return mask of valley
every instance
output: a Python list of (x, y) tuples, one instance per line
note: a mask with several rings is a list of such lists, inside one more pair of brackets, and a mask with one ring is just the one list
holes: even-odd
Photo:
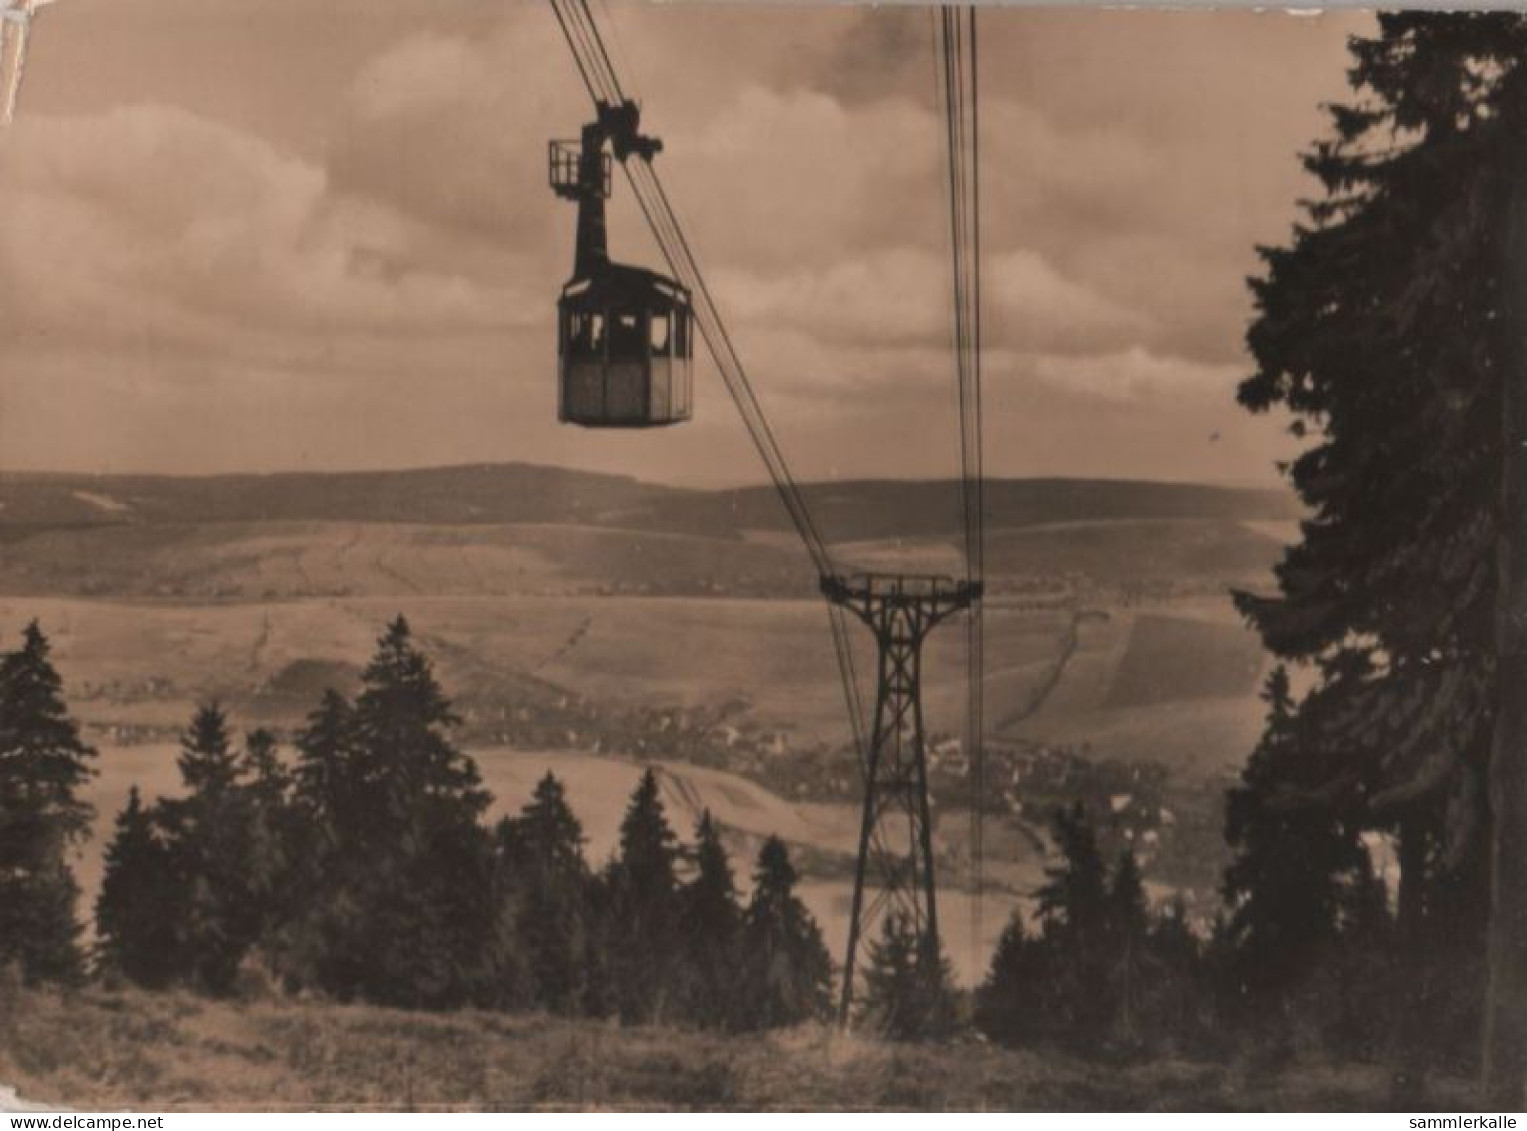
[[(265, 727), (290, 740), (328, 686), (350, 694), (383, 623), (403, 612), (456, 705), (459, 740), (478, 762), (499, 814), (515, 811), (548, 769), (566, 781), (595, 865), (606, 859), (640, 765), (658, 765), (672, 824), (686, 839), (704, 808), (723, 825), (744, 888), (752, 852), (769, 833), (789, 841), (805, 874), (804, 892), (838, 952), (845, 929), (860, 789), (825, 614), (806, 563), (766, 492), (683, 492), (605, 477), (514, 467), (223, 481), (0, 476), (0, 631), (11, 637), (35, 617), (50, 637), (72, 708), (101, 754), (92, 792), (97, 832), (78, 860), (87, 899), (98, 883), (100, 851), (131, 784), (150, 797), (176, 793), (175, 740), (197, 703), (218, 700), (239, 728)], [(925, 697), (945, 936), (961, 982), (974, 983), (1001, 924), (1040, 884), (1053, 807), (1082, 801), (1098, 821), (1105, 851), (1134, 850), (1157, 897), (1176, 892), (1207, 917), (1219, 877), (1221, 795), (1259, 734), (1265, 656), (1228, 601), (1231, 586), (1263, 587), (1295, 515), (1278, 496), (1172, 485), (1017, 481), (993, 486), (986, 633), (988, 893), (979, 917), (968, 904), (970, 768), (962, 746), (964, 637), (957, 624), (935, 633), (927, 643)], [(958, 563), (949, 485), (867, 483), (814, 488), (842, 561), (857, 568), (955, 571)], [(872, 695), (873, 645), (862, 630), (854, 643), (862, 695)]]

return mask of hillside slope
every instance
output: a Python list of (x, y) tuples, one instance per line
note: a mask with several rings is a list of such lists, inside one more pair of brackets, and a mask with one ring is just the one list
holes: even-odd
[[(91, 989), (66, 997), (21, 991), (0, 1018), (0, 1081), (30, 1101), (98, 1111), (524, 1109), (723, 1110), (1032, 1110), (1065, 1111), (1283, 1110), (1384, 1110), (1388, 1078), (1382, 1066), (1292, 1066), (1275, 1072), (1255, 1071), (1238, 1062), (1161, 1061), (1105, 1064), (1051, 1052), (1008, 1051), (966, 1038), (946, 1045), (895, 1046), (814, 1026), (752, 1037), (476, 1012), (436, 1015), (278, 999), (215, 1002), (186, 995)], [(1471, 1099), (1464, 1081), (1438, 1080), (1433, 1087), (1438, 1108), (1463, 1110)]]

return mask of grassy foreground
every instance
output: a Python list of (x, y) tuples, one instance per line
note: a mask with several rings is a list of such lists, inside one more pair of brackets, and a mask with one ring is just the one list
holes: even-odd
[[(1052, 1053), (1002, 1050), (971, 1039), (945, 1046), (895, 1046), (814, 1026), (763, 1036), (725, 1036), (664, 1028), (622, 1028), (601, 1023), (473, 1012), (440, 1015), (286, 1000), (220, 1003), (185, 994), (93, 989), (67, 994), (9, 991), (0, 1006), (0, 1081), (30, 1101), (90, 1110), (522, 1109), (527, 1108), (661, 1109), (1318, 1110), (1371, 1110), (1386, 1107), (1387, 1077), (1378, 1067), (1296, 1067), (1270, 1075), (1241, 1065), (1163, 1060), (1140, 1063), (1098, 1063)], [(1434, 1103), (1466, 1107), (1468, 1087), (1457, 1081), (1434, 1087)]]

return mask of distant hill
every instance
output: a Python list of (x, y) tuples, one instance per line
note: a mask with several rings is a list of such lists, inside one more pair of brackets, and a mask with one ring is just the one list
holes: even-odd
[[(630, 478), (515, 463), (388, 472), (175, 477), (0, 473), (0, 594), (254, 600), (322, 596), (459, 596), (615, 592), (651, 595), (812, 596), (817, 584), (772, 487), (698, 491), (644, 483)], [(988, 572), (992, 578), (1089, 578), (1104, 584), (1210, 588), (1264, 581), (1298, 512), (1293, 500), (1283, 492), (1143, 481), (996, 480), (987, 484)], [(867, 480), (804, 486), (821, 532), (835, 545), (842, 568), (951, 572), (961, 568), (959, 487), (956, 482)]]
[(612, 515), (683, 497), (683, 490), (643, 484), (630, 478), (522, 464), (505, 464), (362, 473), (293, 473), (191, 477), (0, 473), (0, 527), (154, 523), (199, 524), (219, 522), (339, 521), (429, 524), (490, 524), (536, 522), (596, 523)]
[[(633, 478), (523, 464), (500, 464), (397, 471), (181, 477), (0, 473), (0, 538), (43, 528), (154, 523), (189, 525), (226, 522), (374, 522), (436, 525), (551, 524), (589, 525), (721, 537), (789, 529), (787, 515), (769, 486), (713, 491), (689, 490), (640, 482)], [(1187, 519), (1274, 522), (1298, 518), (1298, 503), (1285, 492), (1122, 480), (1024, 479), (988, 481), (985, 496), (989, 527), (1014, 529), (1066, 522)], [(823, 534), (831, 541), (947, 537), (959, 529), (959, 489), (956, 481), (861, 480), (803, 486)]]
[[(990, 530), (1027, 528), (1058, 523), (1180, 519), (1252, 521), (1288, 521), (1300, 517), (1298, 502), (1286, 492), (1145, 481), (1058, 479), (989, 479), (983, 495)], [(946, 537), (958, 532), (961, 512), (958, 481), (859, 480), (805, 485), (802, 489), (821, 530), (830, 541)], [(738, 490), (690, 493), (663, 501), (650, 512), (655, 523), (677, 522), (697, 530), (730, 522), (744, 529), (785, 529), (785, 516), (771, 487), (756, 487)]]

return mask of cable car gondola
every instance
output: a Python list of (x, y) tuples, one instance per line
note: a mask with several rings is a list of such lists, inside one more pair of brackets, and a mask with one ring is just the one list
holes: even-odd
[(550, 183), (557, 195), (579, 205), (574, 270), (558, 301), (559, 349), (559, 420), (595, 428), (651, 428), (683, 422), (692, 416), (692, 306), (690, 292), (674, 279), (643, 267), (612, 262), (608, 254), (605, 203), (611, 192), (611, 159), (607, 143), (622, 161), (634, 153), (647, 160), (662, 148), (660, 141), (639, 135), (637, 107), (629, 101), (618, 106), (599, 104), (597, 120), (583, 128), (581, 142), (553, 141), (550, 145)]

